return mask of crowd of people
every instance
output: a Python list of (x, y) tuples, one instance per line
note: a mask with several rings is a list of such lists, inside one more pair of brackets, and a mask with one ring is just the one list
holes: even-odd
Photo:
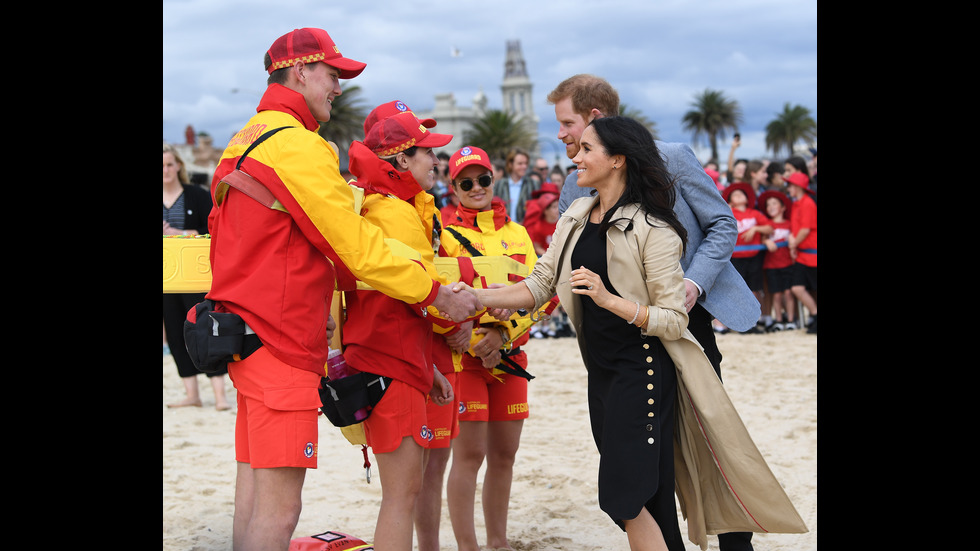
[[(453, 138), (436, 132), (437, 120), (419, 118), (398, 99), (375, 107), (364, 122), (364, 138), (350, 145), (349, 182), (341, 175), (337, 151), (315, 131), (328, 122), (341, 79), (356, 78), (367, 65), (344, 56), (325, 30), (303, 27), (279, 37), (264, 55), (269, 84), (256, 113), (224, 149), (211, 183), (212, 208), (194, 231), (210, 233), (212, 285), (207, 295), (224, 312), (238, 315), (263, 345), (234, 359), (226, 370), (237, 391), (235, 452), (237, 471), (232, 542), (234, 550), (287, 549), (301, 511), (305, 470), (317, 467), (319, 390), (335, 332), (350, 370), (378, 377), (386, 390), (360, 425), (378, 463), (383, 494), (372, 545), (379, 551), (418, 551), (438, 551), (443, 478), (454, 537), (460, 551), (482, 550), (474, 524), (478, 472), (486, 464), (481, 498), (487, 547), (508, 551), (507, 522), (511, 485), (523, 424), (530, 415), (527, 390), (535, 376), (523, 349), (537, 337), (575, 336), (589, 375), (589, 406), (594, 440), (600, 452), (599, 506), (628, 537), (631, 550), (684, 550), (674, 495), (702, 512), (688, 532), (706, 538), (705, 518), (726, 528), (718, 535), (722, 551), (751, 550), (751, 534), (763, 516), (770, 531), (800, 531), (801, 522), (754, 446), (740, 447), (748, 435), (724, 434), (719, 442), (691, 442), (675, 455), (675, 424), (720, 422), (733, 412), (722, 407), (703, 417), (697, 401), (714, 401), (721, 388), (720, 356), (711, 322), (747, 333), (772, 310), (786, 312), (789, 293), (749, 270), (782, 268), (764, 261), (787, 249), (793, 264), (813, 268), (776, 279), (816, 317), (816, 206), (806, 193), (816, 176), (785, 170), (786, 196), (756, 180), (769, 171), (748, 162), (723, 179), (703, 168), (686, 145), (658, 143), (640, 123), (618, 115), (618, 93), (602, 78), (580, 74), (565, 80), (548, 95), (574, 170), (567, 173), (517, 147), (500, 163), (472, 144), (440, 157), (434, 152)], [(460, 269), (479, 256), (506, 258), (523, 265), (530, 275), (506, 285), (476, 285), (479, 277), (448, 281), (435, 269), (435, 257), (458, 258)], [(271, 208), (225, 184), (239, 168), (273, 193), (280, 208)], [(164, 147), (164, 229), (191, 227), (174, 214), (180, 189), (168, 180), (168, 149)], [(739, 459), (725, 465), (725, 480), (694, 472), (709, 444)], [(745, 501), (736, 507), (706, 499), (719, 487)], [(329, 315), (336, 290), (344, 297), (344, 319)], [(392, 238), (411, 249), (413, 258), (393, 253)], [(749, 512), (754, 494), (767, 496), (767, 506)], [(768, 290), (780, 292), (778, 305), (765, 306)], [(550, 319), (538, 323), (534, 314), (550, 304)], [(681, 386), (691, 395), (691, 403), (673, 399)], [(363, 197), (355, 212), (355, 192)]]
[[(766, 333), (805, 328), (808, 334), (817, 334), (817, 149), (810, 148), (811, 159), (794, 154), (783, 161), (736, 158), (736, 150), (742, 144), (737, 133), (731, 145), (725, 174), (718, 173), (716, 161), (705, 162), (705, 169), (732, 210), (740, 230), (731, 260), (761, 304), (762, 314), (757, 325), (741, 333)], [(721, 334), (730, 330), (715, 319), (714, 329)], [(808, 318), (805, 323), (802, 316), (805, 311)]]

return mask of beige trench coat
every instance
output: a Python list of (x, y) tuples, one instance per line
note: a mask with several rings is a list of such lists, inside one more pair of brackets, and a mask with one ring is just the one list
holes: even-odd
[[(682, 513), (687, 520), (689, 540), (707, 550), (707, 534), (738, 532), (804, 533), (807, 528), (754, 443), (701, 347), (687, 329), (683, 276), (680, 266), (681, 240), (664, 222), (652, 227), (644, 221), (637, 204), (619, 208), (612, 219), (623, 218), (607, 231), (607, 262), (610, 281), (624, 298), (650, 306), (650, 317), (642, 333), (659, 337), (674, 362), (678, 376), (677, 425), (675, 432), (675, 464), (676, 490)], [(580, 299), (566, 283), (572, 269), (570, 258), (588, 215), (598, 198), (586, 197), (573, 202), (559, 221), (551, 245), (525, 281), (539, 308), (557, 293), (576, 331), (583, 359), (589, 344), (582, 339)]]

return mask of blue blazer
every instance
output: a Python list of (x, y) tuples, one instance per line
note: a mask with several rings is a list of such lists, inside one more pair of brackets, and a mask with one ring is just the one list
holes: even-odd
[[(678, 187), (674, 209), (675, 214), (688, 233), (686, 250), (681, 262), (685, 278), (696, 282), (703, 291), (698, 300), (707, 311), (729, 328), (740, 332), (748, 330), (756, 324), (761, 314), (760, 304), (730, 261), (737, 236), (737, 226), (731, 209), (687, 144), (656, 141), (656, 145), (665, 161), (667, 170), (673, 177)], [(593, 188), (577, 187), (577, 173), (573, 170), (564, 181), (559, 201), (560, 214), (577, 198), (589, 195)]]

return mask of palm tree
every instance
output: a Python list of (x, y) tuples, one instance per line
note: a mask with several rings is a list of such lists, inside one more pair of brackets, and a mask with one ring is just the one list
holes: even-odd
[(713, 158), (718, 159), (717, 141), (719, 137), (725, 138), (727, 129), (737, 130), (743, 119), (741, 109), (736, 101), (725, 98), (722, 92), (706, 89), (701, 94), (697, 95), (691, 105), (696, 109), (687, 112), (682, 119), (684, 129), (692, 131), (694, 142), (705, 137), (710, 145)]
[(530, 132), (517, 115), (499, 110), (487, 110), (483, 117), (473, 122), (472, 129), (464, 132), (464, 142), (484, 149), (491, 158), (505, 158), (507, 151), (513, 147), (520, 147), (532, 152), (536, 145), (534, 134)]
[(788, 154), (792, 155), (793, 147), (799, 140), (803, 140), (811, 147), (816, 140), (816, 122), (812, 117), (809, 109), (799, 105), (792, 106), (787, 102), (782, 113), (777, 113), (776, 119), (772, 120), (766, 127), (766, 137), (765, 141), (767, 149), (771, 148), (776, 158), (784, 145), (788, 150)]
[(643, 113), (643, 112), (624, 103), (620, 103), (619, 110), (619, 115), (631, 118), (643, 124), (651, 133), (656, 141), (659, 139), (655, 122), (648, 119)]
[(362, 89), (357, 85), (345, 86), (343, 82), (341, 95), (335, 97), (333, 101), (329, 121), (319, 127), (318, 134), (326, 140), (336, 143), (343, 157), (353, 141), (363, 138), (363, 123), (369, 111), (364, 105), (360, 94)]

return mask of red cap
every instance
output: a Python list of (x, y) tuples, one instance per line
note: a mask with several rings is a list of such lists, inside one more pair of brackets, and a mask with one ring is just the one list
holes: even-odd
[(556, 184), (550, 182), (546, 182), (542, 184), (541, 188), (532, 192), (532, 199), (537, 201), (542, 210), (546, 209), (550, 204), (559, 199), (560, 195), (560, 190)]
[(485, 151), (480, 148), (473, 146), (465, 146), (453, 154), (450, 158), (449, 163), (450, 178), (455, 179), (458, 174), (466, 167), (472, 165), (479, 165), (491, 171), (493, 170), (489, 157)]
[[(370, 128), (376, 123), (393, 115), (403, 112), (413, 113), (411, 109), (403, 102), (399, 100), (395, 100), (378, 106), (369, 113), (364, 122), (364, 132), (366, 136)], [(436, 126), (436, 120), (429, 118), (419, 120), (421, 124), (427, 128), (432, 128)]]
[(390, 156), (414, 146), (432, 148), (445, 146), (452, 140), (453, 136), (448, 134), (440, 134), (429, 132), (419, 119), (410, 112), (402, 112), (381, 120), (372, 126), (365, 135), (364, 144), (375, 153), (382, 157)]
[(756, 196), (754, 191), (750, 184), (743, 182), (736, 182), (726, 187), (722, 192), (723, 197), (727, 203), (731, 193), (736, 190), (741, 190), (747, 196), (747, 207), (754, 207), (756, 203)]
[(536, 198), (544, 194), (560, 194), (560, 190), (556, 184), (549, 182), (545, 182), (539, 189), (532, 192), (532, 198)]
[(270, 74), (276, 70), (294, 65), (299, 61), (306, 63), (323, 62), (340, 70), (340, 78), (349, 79), (353, 78), (360, 74), (367, 64), (343, 57), (334, 42), (325, 30), (314, 28), (297, 29), (278, 38), (267, 52), (271, 60), (271, 64), (266, 69)]
[(809, 188), (808, 187), (809, 181), (809, 177), (805, 174), (801, 172), (796, 172), (783, 179), (789, 184), (796, 185), (805, 189)]
[(792, 201), (782, 192), (774, 190), (767, 190), (759, 195), (758, 200), (758, 207), (768, 216), (765, 210), (766, 203), (769, 198), (774, 197), (780, 200), (783, 204), (785, 208), (784, 216), (788, 217), (791, 213), (792, 207)]

